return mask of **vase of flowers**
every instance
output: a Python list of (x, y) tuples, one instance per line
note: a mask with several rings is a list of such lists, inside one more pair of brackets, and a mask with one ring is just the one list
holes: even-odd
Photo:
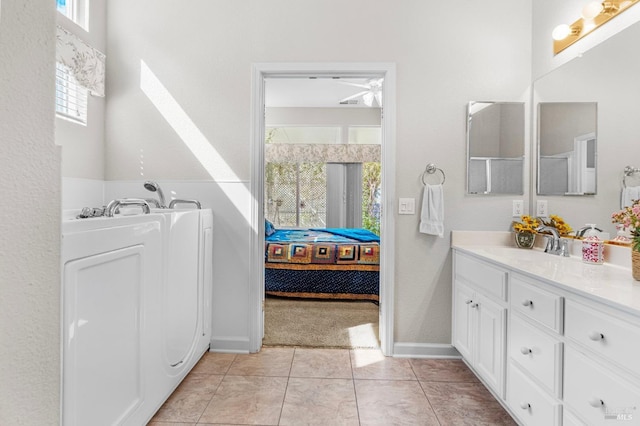
[(515, 233), (515, 241), (518, 248), (528, 248), (530, 249), (534, 246), (536, 234), (536, 229), (539, 225), (538, 219), (524, 214), (521, 218), (521, 222), (515, 221), (512, 222), (512, 228)]
[(612, 214), (612, 223), (621, 224), (624, 228), (629, 230), (631, 235), (632, 274), (635, 281), (640, 281), (640, 200), (635, 200), (632, 205)]
[(538, 218), (542, 225), (552, 227), (558, 231), (559, 235), (564, 236), (569, 234), (572, 230), (571, 226), (561, 217), (557, 215), (550, 215), (547, 220), (541, 219), (543, 218)]

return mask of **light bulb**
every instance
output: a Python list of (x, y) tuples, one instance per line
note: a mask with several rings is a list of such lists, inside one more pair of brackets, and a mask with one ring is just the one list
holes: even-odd
[(564, 39), (571, 34), (572, 31), (570, 26), (566, 24), (563, 24), (559, 25), (554, 29), (552, 33), (552, 37), (554, 40), (559, 41)]
[(604, 9), (603, 3), (596, 1), (591, 1), (583, 7), (581, 15), (584, 20), (591, 20), (600, 14)]

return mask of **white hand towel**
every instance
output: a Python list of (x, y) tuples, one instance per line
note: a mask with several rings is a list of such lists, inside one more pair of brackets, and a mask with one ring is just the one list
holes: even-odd
[(444, 217), (444, 210), (443, 187), (440, 183), (439, 185), (425, 185), (424, 189), (421, 213), (421, 219), (419, 229), (421, 233), (436, 235), (443, 239), (444, 231), (444, 227), (443, 223)]
[(633, 201), (640, 199), (640, 186), (636, 186), (634, 187), (625, 187), (622, 189), (621, 200), (621, 208), (625, 208), (625, 207), (633, 205)]

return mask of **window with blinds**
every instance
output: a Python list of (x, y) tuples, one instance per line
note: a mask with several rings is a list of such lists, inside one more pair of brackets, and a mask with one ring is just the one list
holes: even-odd
[(56, 7), (58, 12), (80, 26), (87, 31), (89, 30), (88, 23), (89, 25), (89, 7), (88, 0), (56, 0)]
[(83, 124), (87, 124), (87, 89), (79, 85), (74, 77), (67, 67), (59, 63), (56, 63), (56, 112), (58, 116)]

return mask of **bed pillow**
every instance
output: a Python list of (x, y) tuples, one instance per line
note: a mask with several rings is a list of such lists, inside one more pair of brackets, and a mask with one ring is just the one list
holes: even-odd
[(265, 236), (267, 236), (267, 237), (275, 233), (276, 231), (275, 227), (274, 226), (269, 220), (265, 219)]

